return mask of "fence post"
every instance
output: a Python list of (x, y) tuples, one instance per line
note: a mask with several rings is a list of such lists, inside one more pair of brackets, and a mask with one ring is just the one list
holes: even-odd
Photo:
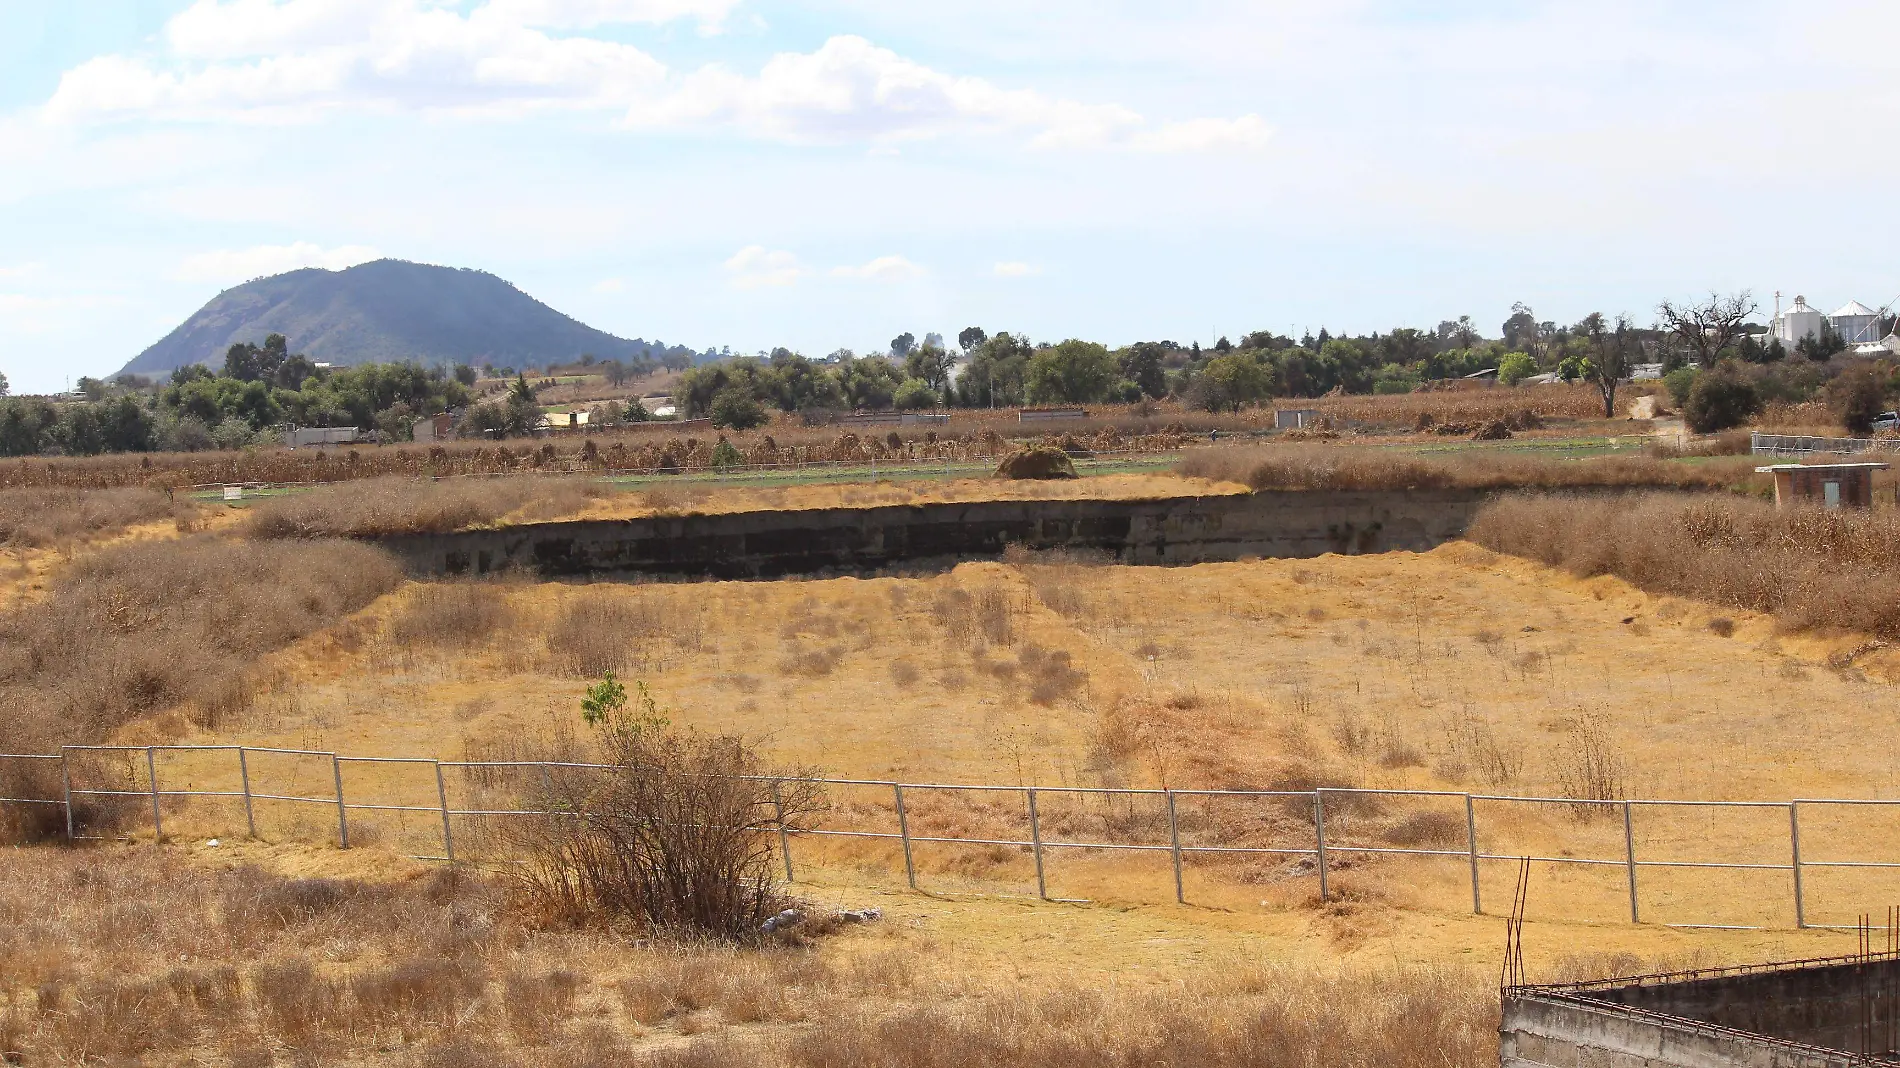
[(1026, 790), (1032, 835), (1032, 849), (1034, 858), (1039, 899), (1047, 900), (1046, 884), (1036, 796), (1037, 792), (1033, 787)]
[(1183, 858), (1179, 834), (1175, 793), (1167, 788), (1166, 793), (1169, 831), (1170, 835), (1177, 903), (1185, 903), (1183, 880)]
[(1475, 808), (1472, 796), (1467, 792), (1465, 799), (1467, 822), (1468, 847), (1473, 909), (1474, 915), (1482, 915), (1479, 870), (1479, 853), (1475, 825)]
[(147, 746), (146, 751), (148, 770), (148, 782), (151, 794), (155, 836), (155, 843), (162, 842), (163, 837), (160, 810), (160, 798), (155, 766), (155, 747)]
[(1791, 861), (1795, 909), (1798, 929), (1806, 929), (1804, 902), (1802, 866), (1798, 814), (1798, 801), (1791, 801), (1789, 805), (1791, 840)]
[(1638, 906), (1637, 867), (1634, 851), (1633, 836), (1632, 807), (1630, 801), (1626, 800), (1622, 802), (1626, 850), (1626, 862), (1631, 920), (1633, 924), (1640, 923)]
[(1314, 806), (1318, 871), (1320, 883), (1321, 902), (1329, 901), (1329, 886), (1328, 859), (1325, 835), (1323, 801), (1324, 788), (1317, 788), (1314, 792)]
[(75, 822), (72, 801), (72, 794), (68, 747), (62, 745), (60, 755), (63, 806), (65, 810), (66, 836), (69, 846), (75, 839)]
[(341, 771), (341, 761), (337, 754), (332, 753), (334, 783), (336, 798), (339, 829), (339, 848), (349, 849), (347, 818)]
[(784, 811), (779, 780), (774, 779), (771, 784), (771, 790), (776, 824), (788, 883), (795, 881), (790, 850), (789, 837), (785, 824)]
[(238, 746), (237, 751), (240, 768), (240, 776), (247, 821), (248, 836), (254, 840), (257, 836), (254, 815), (253, 798), (248, 775), (248, 766), (246, 752), (243, 746)]
[(917, 886), (912, 849), (908, 828), (907, 812), (904, 800), (903, 785), (894, 783), (895, 804), (900, 826), (900, 836), (902, 843), (908, 883), (911, 889), (916, 890)]
[(446, 860), (451, 866), (455, 865), (455, 860), (451, 829), (450, 812), (447, 800), (445, 780), (441, 764), (438, 759), (435, 766)]

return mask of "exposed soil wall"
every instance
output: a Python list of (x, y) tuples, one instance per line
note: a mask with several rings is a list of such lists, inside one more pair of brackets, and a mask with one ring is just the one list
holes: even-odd
[(1428, 549), (1461, 535), (1485, 496), (1480, 491), (1285, 492), (1133, 501), (1089, 500), (1007, 501), (538, 523), (441, 535), (401, 535), (379, 539), (414, 575), (477, 575), (514, 568), (552, 577), (604, 574), (654, 574), (728, 578), (764, 578), (815, 572), (858, 572), (1000, 555), (1010, 543), (1038, 550), (1061, 549), (1103, 552), (1131, 564), (1184, 564), (1256, 557), (1295, 557)]

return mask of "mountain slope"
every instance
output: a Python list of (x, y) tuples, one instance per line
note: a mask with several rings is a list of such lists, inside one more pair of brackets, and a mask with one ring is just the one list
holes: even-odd
[(221, 293), (177, 328), (126, 365), (122, 372), (153, 374), (197, 362), (220, 367), (226, 349), (235, 342), (261, 342), (270, 332), (286, 334), (290, 350), (333, 365), (404, 361), (528, 366), (572, 359), (588, 352), (602, 359), (662, 356), (663, 348), (639, 339), (626, 340), (590, 327), (535, 300), (502, 279), (483, 272), (384, 259), (337, 271), (309, 268), (251, 281)]

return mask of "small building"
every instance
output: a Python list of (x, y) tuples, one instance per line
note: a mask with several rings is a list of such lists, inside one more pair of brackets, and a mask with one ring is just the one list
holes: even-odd
[(1018, 409), (1019, 423), (1087, 419), (1090, 412), (1080, 407), (1026, 407)]
[(1315, 409), (1276, 409), (1274, 413), (1275, 430), (1306, 429), (1313, 427), (1320, 419), (1320, 412)]
[(355, 443), (362, 439), (359, 429), (354, 427), (340, 427), (334, 428), (311, 427), (290, 429), (282, 435), (285, 447), (293, 448)]
[(1873, 471), (1889, 469), (1887, 462), (1853, 462), (1829, 464), (1779, 464), (1755, 468), (1757, 473), (1770, 473), (1774, 479), (1776, 506), (1781, 507), (1818, 503), (1829, 509), (1848, 507), (1869, 508), (1872, 504)]
[(416, 420), (412, 425), (412, 440), (418, 443), (433, 443), (447, 440), (453, 436), (454, 418), (450, 413), (446, 412)]
[(1504, 990), (1499, 1051), (1501, 1068), (1623, 1068), (1847, 1068), (1900, 1063), (1900, 960), (1892, 953), (1867, 952), (1856, 956), (1631, 977), (1555, 985), (1514, 985)]

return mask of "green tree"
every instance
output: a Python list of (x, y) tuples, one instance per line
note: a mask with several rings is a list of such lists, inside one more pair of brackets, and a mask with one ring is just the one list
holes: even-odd
[(722, 469), (737, 466), (742, 466), (745, 462), (744, 455), (721, 434), (714, 448), (711, 457), (711, 462), (714, 467)]
[(506, 434), (518, 436), (529, 434), (539, 425), (544, 413), (538, 402), (536, 390), (525, 380), (525, 374), (518, 372), (515, 381), (510, 387), (502, 412), (504, 418), (503, 429)]
[(1501, 384), (1513, 386), (1537, 372), (1537, 365), (1529, 354), (1522, 352), (1511, 352), (1504, 356), (1498, 367), (1498, 377)]
[(1165, 363), (1167, 348), (1160, 342), (1138, 342), (1120, 351), (1117, 355), (1118, 364), (1121, 375), (1136, 384), (1144, 396), (1159, 399), (1167, 394), (1167, 385)]
[(1697, 376), (1683, 407), (1684, 419), (1689, 428), (1696, 433), (1711, 433), (1740, 425), (1762, 409), (1762, 401), (1756, 388), (1725, 361), (1715, 369)]
[(926, 382), (917, 378), (908, 378), (901, 383), (895, 392), (893, 398), (894, 406), (900, 410), (917, 410), (936, 408), (940, 400), (938, 393)]
[(890, 343), (890, 354), (899, 359), (905, 358), (916, 345), (916, 340), (913, 334), (907, 331), (892, 339)]
[(458, 364), (453, 369), (453, 378), (465, 387), (473, 387), (479, 379), (479, 373), (475, 368), (466, 364)]
[(953, 360), (948, 351), (941, 346), (927, 343), (911, 350), (904, 358), (905, 371), (909, 377), (922, 381), (925, 385), (934, 390), (943, 390), (949, 384), (949, 373), (953, 365)]
[(1208, 361), (1202, 376), (1218, 387), (1220, 398), (1233, 411), (1237, 411), (1244, 405), (1269, 395), (1272, 379), (1269, 371), (1262, 361), (1250, 352), (1235, 352), (1215, 357)]
[(765, 409), (745, 387), (733, 384), (721, 390), (713, 399), (709, 409), (709, 414), (712, 424), (717, 427), (744, 431), (765, 425), (769, 419)]
[(10, 385), (6, 376), (4, 373), (0, 373), (0, 397), (4, 397), (10, 394)]
[(988, 338), (987, 333), (980, 327), (973, 326), (965, 328), (959, 332), (958, 337), (959, 348), (966, 353), (970, 353), (984, 343)]
[(1629, 316), (1619, 315), (1612, 329), (1601, 313), (1592, 313), (1577, 324), (1572, 331), (1584, 341), (1588, 354), (1582, 361), (1581, 376), (1597, 388), (1604, 405), (1604, 418), (1609, 419), (1616, 417), (1615, 399), (1620, 383), (1628, 378), (1642, 353), (1642, 343)]
[(1039, 350), (1029, 359), (1025, 375), (1025, 383), (1030, 403), (1087, 403), (1103, 400), (1119, 375), (1115, 360), (1105, 347), (1097, 343), (1071, 339)]

